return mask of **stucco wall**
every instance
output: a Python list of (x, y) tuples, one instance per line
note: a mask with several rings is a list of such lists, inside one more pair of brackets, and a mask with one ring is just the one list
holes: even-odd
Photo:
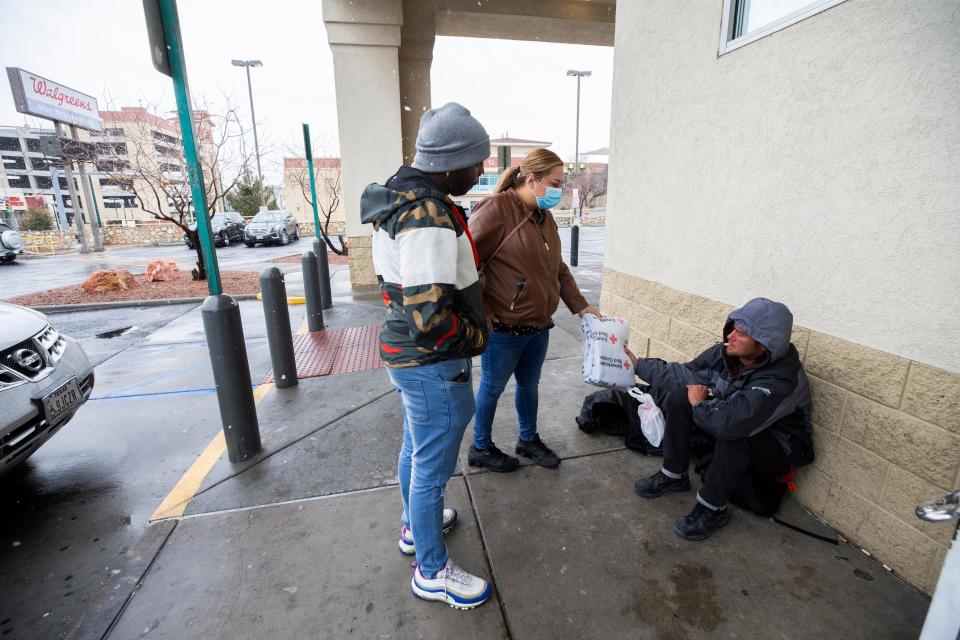
[(889, 0), (851, 0), (718, 58), (721, 0), (635, 1), (618, 3), (617, 12), (606, 266), (733, 305), (760, 294), (787, 302), (801, 326), (953, 372), (960, 372), (960, 188), (960, 2), (940, 0), (906, 3)]

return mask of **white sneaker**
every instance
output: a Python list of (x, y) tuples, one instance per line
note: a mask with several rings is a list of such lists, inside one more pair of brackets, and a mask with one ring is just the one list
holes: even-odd
[[(411, 556), (415, 555), (415, 545), (412, 530), (402, 526), (398, 546), (400, 553), (406, 556)], [(453, 529), (457, 521), (458, 515), (456, 510), (451, 508), (444, 508), (442, 518), (442, 534), (445, 535)]]
[(487, 600), (491, 592), (491, 588), (488, 582), (465, 571), (448, 559), (447, 563), (434, 579), (428, 579), (422, 574), (420, 568), (416, 567), (411, 583), (411, 588), (415, 596), (425, 600), (445, 602), (452, 607), (463, 610), (475, 608)]

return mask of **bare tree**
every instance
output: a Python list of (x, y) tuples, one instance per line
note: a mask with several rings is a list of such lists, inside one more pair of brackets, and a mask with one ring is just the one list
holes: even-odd
[[(199, 212), (196, 213), (177, 121), (164, 118), (155, 112), (147, 112), (127, 132), (125, 144), (99, 143), (95, 162), (113, 184), (133, 193), (140, 209), (157, 219), (175, 224), (187, 235), (197, 254), (197, 266), (192, 272), (195, 280), (205, 280), (207, 276), (197, 227), (190, 228)], [(195, 128), (199, 150), (199, 161), (203, 175), (208, 217), (212, 217), (225, 197), (249, 169), (253, 154), (247, 154), (241, 143), (245, 131), (237, 115), (236, 109), (228, 104), (216, 114), (206, 109), (195, 108)]]
[(572, 187), (577, 189), (579, 202), (575, 203), (578, 212), (580, 212), (586, 207), (593, 203), (595, 199), (607, 193), (607, 167), (600, 169), (588, 169), (575, 175), (570, 182), (572, 183)]
[[(339, 238), (340, 247), (335, 246), (330, 236), (331, 215), (339, 208), (342, 195), (342, 172), (339, 158), (316, 158), (314, 162), (317, 197), (316, 207), (320, 221), (320, 234), (331, 251), (339, 255), (347, 255), (348, 247), (343, 241), (342, 234)], [(309, 170), (305, 159), (301, 166), (290, 170), (290, 176), (299, 187), (304, 198), (310, 207), (314, 207), (314, 200), (311, 192)]]

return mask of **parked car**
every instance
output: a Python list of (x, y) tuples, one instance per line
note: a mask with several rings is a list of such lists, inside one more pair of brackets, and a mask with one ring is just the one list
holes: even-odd
[(299, 239), (299, 230), (297, 221), (291, 213), (281, 210), (263, 210), (258, 212), (248, 224), (245, 230), (244, 241), (248, 247), (254, 247), (257, 243), (286, 245), (290, 242)]
[(23, 242), (18, 232), (14, 229), (5, 223), (0, 222), (0, 262), (13, 262), (23, 250)]
[(27, 308), (6, 303), (0, 303), (0, 387), (0, 475), (4, 474), (28, 457), (65, 425), (89, 398), (94, 387), (94, 372), (88, 357), (76, 341), (61, 334), (52, 327), (44, 315)]
[[(211, 230), (213, 234), (215, 246), (227, 246), (234, 242), (240, 242), (244, 240), (244, 221), (242, 217), (239, 213), (231, 212), (225, 213), (217, 213), (211, 219)], [(183, 240), (188, 248), (193, 249), (194, 247), (189, 235), (185, 234)], [(194, 231), (197, 227), (196, 223), (189, 225), (189, 230)]]

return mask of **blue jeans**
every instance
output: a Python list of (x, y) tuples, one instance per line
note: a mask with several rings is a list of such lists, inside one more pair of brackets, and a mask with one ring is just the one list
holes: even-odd
[(478, 449), (485, 449), (491, 443), (491, 431), (498, 400), (512, 374), (516, 380), (515, 402), (519, 425), (519, 438), (525, 441), (533, 440), (537, 433), (538, 395), (538, 385), (549, 342), (549, 331), (545, 330), (533, 335), (517, 336), (495, 331), (490, 334), (487, 349), (481, 356), (481, 379), (477, 395), (473, 431), (473, 444)]
[(432, 579), (447, 563), (448, 553), (442, 538), (442, 517), (445, 487), (456, 466), (461, 440), (475, 407), (471, 375), (471, 361), (467, 358), (405, 368), (387, 368), (388, 374), (401, 396), (403, 413), (403, 441), (398, 462), (398, 470), (403, 508), (401, 522), (414, 534), (417, 561), (424, 575)]

